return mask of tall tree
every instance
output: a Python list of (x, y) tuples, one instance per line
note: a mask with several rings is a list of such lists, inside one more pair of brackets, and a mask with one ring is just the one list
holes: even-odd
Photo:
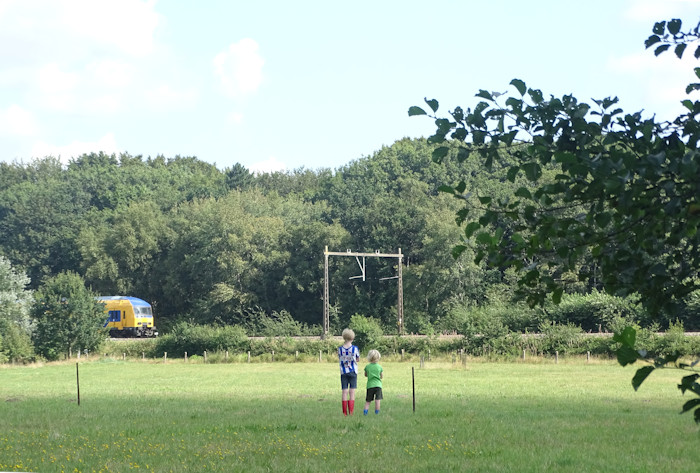
[(30, 360), (33, 355), (31, 339), (32, 327), (29, 312), (32, 301), (32, 292), (26, 288), (30, 281), (25, 275), (15, 270), (8, 259), (0, 256), (0, 362), (5, 360), (18, 361)]
[[(523, 176), (530, 182), (504, 198), (486, 195), (471, 196), (466, 181), (444, 189), (465, 203), (457, 218), (464, 223), (464, 242), (456, 248), (456, 255), (475, 245), (477, 259), (497, 268), (513, 267), (520, 271), (519, 289), (531, 304), (542, 304), (549, 293), (556, 303), (562, 298), (565, 273), (578, 272), (581, 279), (598, 278), (607, 292), (622, 295), (637, 293), (653, 313), (671, 309), (700, 286), (700, 201), (700, 154), (698, 150), (700, 101), (683, 100), (687, 111), (670, 122), (660, 122), (637, 113), (625, 113), (617, 106), (618, 98), (606, 98), (587, 104), (570, 95), (548, 98), (538, 89), (528, 88), (522, 80), (513, 79), (509, 93), (501, 94), (480, 90), (477, 95), (481, 100), (473, 109), (457, 107), (446, 117), (434, 116), (440, 106), (436, 100), (425, 100), (436, 123), (436, 132), (428, 141), (438, 145), (432, 155), (437, 162), (453, 156), (459, 161), (475, 157), (489, 170), (500, 166), (511, 183)], [(683, 34), (680, 19), (657, 23), (645, 44), (660, 54), (675, 44), (674, 52), (680, 58), (688, 45), (697, 42), (700, 25)], [(623, 345), (619, 360), (625, 365), (646, 355), (634, 350), (634, 331), (630, 330), (616, 339)], [(639, 371), (633, 383), (636, 389), (654, 367), (676, 359), (665, 358)], [(699, 394), (698, 373), (685, 378), (680, 388)], [(411, 107), (408, 115), (428, 115), (422, 107)], [(700, 405), (700, 399), (695, 399), (683, 409), (692, 410)], [(592, 259), (595, 265), (581, 271), (581, 262)], [(689, 84), (688, 94), (700, 89), (700, 84)], [(695, 420), (700, 422), (700, 409), (695, 411)], [(700, 47), (694, 54), (700, 58)], [(700, 78), (700, 67), (694, 70)]]
[(35, 302), (31, 312), (35, 325), (34, 342), (37, 353), (50, 360), (56, 360), (67, 354), (70, 350), (75, 351), (79, 349), (94, 351), (105, 339), (108, 331), (104, 328), (105, 320), (104, 305), (96, 300), (96, 294), (86, 288), (83, 279), (77, 273), (65, 272), (49, 279), (36, 293)]

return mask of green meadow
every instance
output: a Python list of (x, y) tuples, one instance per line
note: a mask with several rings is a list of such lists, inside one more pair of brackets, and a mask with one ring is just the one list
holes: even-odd
[[(675, 387), (682, 374), (671, 370), (657, 372), (635, 393), (630, 383), (634, 368), (622, 368), (612, 362), (578, 360), (490, 363), (468, 360), (467, 365), (428, 361), (423, 369), (411, 362), (385, 362), (384, 401), (379, 415), (362, 416), (364, 381), (360, 380), (354, 417), (342, 417), (339, 378), (335, 362), (205, 364), (200, 361), (124, 361), (105, 358), (79, 362), (80, 400), (77, 404), (76, 362), (0, 368), (0, 471), (63, 472), (376, 472), (380, 471), (453, 472), (697, 472), (700, 464), (700, 434), (690, 414), (678, 415), (684, 398)], [(413, 413), (412, 366), (415, 370), (416, 409)]]

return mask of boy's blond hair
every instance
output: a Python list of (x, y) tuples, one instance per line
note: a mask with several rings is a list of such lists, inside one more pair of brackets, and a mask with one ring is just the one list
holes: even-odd
[(354, 340), (355, 336), (355, 335), (354, 331), (348, 328), (347, 328), (343, 330), (342, 335), (343, 338), (345, 342), (352, 341)]
[(381, 356), (378, 350), (372, 350), (368, 351), (368, 361), (371, 363), (375, 363), (379, 361), (381, 357)]

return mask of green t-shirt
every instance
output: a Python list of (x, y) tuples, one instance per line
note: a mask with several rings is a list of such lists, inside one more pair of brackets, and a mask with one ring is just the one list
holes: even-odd
[(383, 372), (383, 368), (379, 364), (375, 363), (371, 363), (365, 366), (364, 370), (367, 377), (367, 389), (375, 387), (382, 387), (381, 373)]

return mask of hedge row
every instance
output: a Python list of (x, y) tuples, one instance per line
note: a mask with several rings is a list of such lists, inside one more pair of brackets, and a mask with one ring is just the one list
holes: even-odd
[[(517, 334), (506, 330), (452, 337), (422, 336), (374, 336), (369, 341), (363, 332), (355, 341), (362, 340), (361, 348), (364, 355), (371, 347), (378, 350), (384, 355), (422, 355), (443, 356), (459, 352), (474, 356), (507, 357), (519, 357), (524, 351), (532, 355), (582, 355), (589, 354), (613, 358), (618, 347), (609, 334), (590, 334), (571, 324), (551, 324), (543, 326), (541, 332), (536, 334)], [(169, 357), (202, 356), (205, 351), (211, 356), (221, 357), (223, 353), (228, 352), (232, 360), (245, 356), (271, 358), (273, 352), (279, 361), (293, 357), (303, 360), (317, 359), (320, 353), (325, 357), (334, 357), (337, 347), (342, 341), (336, 338), (329, 339), (280, 337), (272, 338), (250, 338), (238, 327), (183, 326), (171, 333), (155, 339), (111, 342), (103, 350), (117, 356), (123, 353), (130, 357), (160, 358), (166, 351)], [(698, 356), (700, 352), (700, 336), (686, 335), (681, 325), (677, 324), (662, 334), (639, 328), (637, 337), (640, 348), (644, 348), (652, 355), (675, 353), (685, 356)]]

